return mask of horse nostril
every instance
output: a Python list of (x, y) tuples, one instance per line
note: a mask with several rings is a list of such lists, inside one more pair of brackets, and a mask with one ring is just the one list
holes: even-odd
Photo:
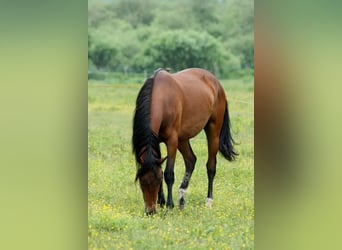
[(146, 211), (146, 215), (149, 216), (151, 216), (157, 212), (153, 210), (149, 211)]

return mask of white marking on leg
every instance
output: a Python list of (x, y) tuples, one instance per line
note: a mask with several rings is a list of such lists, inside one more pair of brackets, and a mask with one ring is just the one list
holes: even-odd
[(182, 198), (186, 199), (185, 198), (187, 193), (187, 189), (184, 189), (180, 188), (179, 191), (179, 200)]
[(211, 208), (213, 203), (213, 199), (211, 198), (207, 198), (206, 201), (206, 206), (207, 208)]

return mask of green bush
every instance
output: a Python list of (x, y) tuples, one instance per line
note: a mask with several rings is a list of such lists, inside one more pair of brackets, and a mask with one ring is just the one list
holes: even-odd
[(185, 68), (194, 67), (200, 67), (215, 71), (215, 65), (220, 65), (222, 60), (222, 48), (218, 40), (205, 32), (187, 31), (175, 30), (177, 31), (168, 31), (162, 33), (150, 40), (145, 48), (143, 55), (146, 59), (145, 63), (146, 67), (150, 69), (154, 68), (165, 67), (171, 68), (174, 72)]
[(90, 58), (91, 60), (98, 69), (105, 68), (115, 68), (117, 65), (115, 58), (118, 53), (118, 51), (115, 47), (103, 42), (99, 42), (97, 43), (93, 43), (90, 49)]
[(208, 69), (221, 78), (231, 78), (248, 77), (253, 74), (254, 64), (254, 1), (250, 0), (243, 1), (235, 0), (225, 1), (209, 0), (205, 1), (197, 0), (182, 1), (178, 0), (170, 1), (148, 0), (121, 0), (113, 1), (91, 0), (88, 6), (88, 49), (89, 71), (97, 70), (114, 72), (142, 72), (147, 71), (150, 75), (157, 67), (171, 68), (173, 72), (190, 67), (200, 67)]

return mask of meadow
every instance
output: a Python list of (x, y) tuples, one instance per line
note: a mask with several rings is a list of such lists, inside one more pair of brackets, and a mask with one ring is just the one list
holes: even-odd
[[(158, 213), (151, 217), (144, 215), (144, 206), (142, 194), (138, 183), (134, 182), (136, 166), (132, 152), (131, 138), (132, 134), (132, 121), (135, 104), (135, 100), (141, 85), (136, 83), (114, 84), (99, 83), (93, 82), (88, 84), (88, 249), (95, 249), (254, 249), (254, 82), (232, 81), (221, 81), (227, 95), (231, 120), (233, 137), (239, 144), (235, 146), (240, 155), (235, 162), (228, 162), (218, 153), (217, 160), (217, 169), (213, 191), (214, 199), (213, 208), (205, 208), (205, 202), (207, 190), (207, 177), (205, 164), (207, 159), (207, 148), (205, 135), (202, 131), (198, 136), (191, 140), (193, 150), (197, 157), (197, 163), (189, 186), (184, 210), (180, 211), (177, 206), (172, 210), (158, 208)], [(182, 157), (178, 151), (175, 166), (175, 183), (173, 191), (175, 205), (177, 203), (178, 191), (184, 172), (184, 166)], [(162, 156), (166, 155), (165, 147), (162, 143)], [(164, 191), (166, 187), (164, 182)]]

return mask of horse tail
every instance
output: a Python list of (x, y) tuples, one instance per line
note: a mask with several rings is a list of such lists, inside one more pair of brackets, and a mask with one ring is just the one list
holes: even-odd
[(219, 150), (224, 157), (229, 161), (234, 161), (238, 155), (233, 146), (235, 142), (232, 137), (230, 130), (230, 121), (228, 107), (228, 102), (227, 102), (225, 110), (223, 123), (222, 126), (220, 133), (219, 146)]

